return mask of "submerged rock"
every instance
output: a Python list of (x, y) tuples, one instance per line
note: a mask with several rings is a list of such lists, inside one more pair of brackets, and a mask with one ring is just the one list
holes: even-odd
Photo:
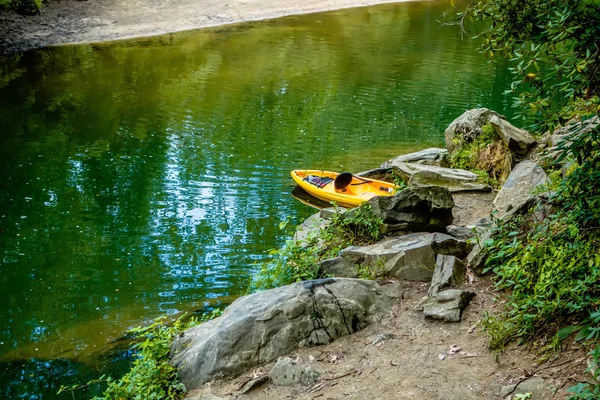
[(496, 116), (492, 116), (489, 121), (497, 134), (511, 151), (520, 155), (525, 155), (536, 142), (529, 132), (515, 127), (507, 121)]
[(233, 377), (258, 364), (271, 361), (300, 347), (326, 344), (340, 337), (351, 334), (386, 316), (394, 303), (395, 296), (387, 294), (395, 292), (386, 285), (385, 289), (375, 282), (353, 279), (324, 279), (298, 283), (241, 297), (232, 303), (220, 317), (187, 330), (173, 342), (171, 363), (177, 367), (182, 381), (188, 389), (194, 389), (215, 378), (224, 376)]
[(472, 172), (466, 170), (446, 168), (437, 166), (408, 163), (397, 163), (393, 168), (393, 172), (407, 182), (409, 186), (417, 187), (428, 186), (439, 186), (447, 188), (450, 192), (473, 191), (491, 191), (489, 186), (478, 182), (479, 176)]
[(455, 289), (451, 289), (439, 293), (423, 305), (423, 312), (425, 317), (450, 322), (460, 322), (464, 310), (469, 304), (471, 300), (475, 295), (473, 292)]
[(418, 188), (408, 188), (392, 196), (382, 196), (373, 198), (369, 202), (375, 215), (384, 220), (383, 233), (398, 230), (418, 232), (425, 231), (434, 231), (445, 232), (446, 227), (452, 223), (453, 217), (452, 210), (454, 203), (451, 195), (446, 188), (431, 186)]
[(440, 290), (452, 286), (456, 286), (466, 281), (466, 265), (459, 259), (450, 255), (438, 255), (436, 259), (436, 264), (434, 273), (432, 279), (430, 288), (427, 295), (430, 297), (437, 295)]
[(482, 127), (488, 123), (492, 117), (495, 117), (504, 119), (503, 116), (492, 110), (485, 108), (478, 108), (466, 111), (452, 122), (445, 131), (445, 136), (446, 146), (450, 153), (454, 153), (458, 148), (459, 144), (465, 142), (471, 142), (480, 135), (482, 134)]
[(433, 148), (429, 148), (417, 152), (401, 155), (396, 157), (381, 164), (380, 168), (383, 169), (391, 168), (404, 162), (437, 166), (444, 166), (448, 153), (447, 149)]
[(494, 200), (495, 209), (498, 213), (497, 217), (501, 218), (512, 210), (528, 205), (534, 197), (533, 190), (538, 187), (549, 182), (548, 177), (542, 168), (532, 161), (526, 160), (516, 165), (509, 177)]
[(466, 253), (466, 243), (446, 234), (438, 233), (413, 233), (398, 237), (390, 238), (369, 246), (352, 246), (341, 251), (338, 257), (323, 261), (321, 265), (325, 274), (345, 273), (350, 274), (340, 276), (356, 276), (361, 268), (369, 268), (377, 276), (389, 276), (397, 278), (418, 281), (429, 281), (433, 277), (437, 254), (448, 254), (463, 257)]

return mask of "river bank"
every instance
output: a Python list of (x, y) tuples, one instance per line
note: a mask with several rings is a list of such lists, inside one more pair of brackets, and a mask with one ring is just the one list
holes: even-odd
[[(218, 319), (184, 331), (174, 340), (170, 358), (190, 392), (188, 400), (247, 398), (364, 398), (365, 392), (378, 399), (420, 398), (559, 399), (568, 397), (567, 385), (584, 380), (587, 344), (578, 339), (567, 340), (573, 331), (535, 338), (519, 346), (497, 329), (513, 299), (485, 269), (503, 255), (490, 251), (490, 243), (501, 242), (507, 224), (550, 221), (554, 205), (547, 200), (552, 179), (545, 172), (557, 146), (565, 137), (561, 130), (537, 140), (526, 131), (515, 127), (494, 111), (482, 108), (467, 111), (455, 120), (445, 132), (448, 149), (432, 149), (399, 156), (360, 176), (382, 178), (392, 176), (403, 179), (405, 188), (390, 197), (375, 197), (364, 207), (338, 214), (338, 210), (325, 209), (311, 217), (298, 230), (281, 254), (282, 263), (274, 262), (260, 271), (253, 289), (270, 289), (237, 299)], [(596, 129), (597, 118), (582, 124), (572, 120), (566, 129)], [(485, 170), (478, 176), (457, 166), (477, 161)], [(382, 236), (361, 229), (376, 223)], [(487, 214), (489, 218), (473, 220), (478, 213)], [(469, 214), (457, 215), (457, 211), (469, 209)], [(490, 151), (503, 156), (489, 158)], [(469, 176), (481, 183), (477, 188)], [(463, 197), (464, 192), (470, 192), (471, 198)]]
[(300, 3), (290, 0), (268, 0), (248, 1), (242, 0), (220, 1), (204, 0), (200, 1), (186, 0), (169, 1), (165, 0), (140, 1), (106, 0), (76, 1), (51, 1), (38, 16), (23, 16), (7, 11), (0, 11), (0, 54), (13, 53), (52, 45), (97, 42), (136, 38), (236, 23), (269, 19), (292, 15), (296, 15), (378, 4), (403, 2), (411, 0), (308, 0)]

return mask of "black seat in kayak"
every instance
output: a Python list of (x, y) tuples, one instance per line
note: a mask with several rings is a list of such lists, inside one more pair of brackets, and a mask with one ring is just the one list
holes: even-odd
[(336, 190), (340, 190), (345, 188), (349, 185), (350, 185), (353, 179), (353, 175), (349, 172), (342, 172), (344, 173), (340, 173), (335, 179), (334, 182), (334, 186)]

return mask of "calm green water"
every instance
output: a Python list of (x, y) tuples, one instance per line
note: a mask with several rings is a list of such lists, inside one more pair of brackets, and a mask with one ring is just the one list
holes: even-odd
[(128, 328), (164, 314), (227, 303), (240, 294), (268, 250), (284, 243), (288, 233), (279, 231), (278, 222), (289, 218), (296, 223), (313, 211), (291, 197), (290, 169), (305, 168), (358, 171), (376, 166), (394, 155), (433, 145), (443, 146), (443, 129), (466, 109), (485, 105), (509, 116), (508, 99), (502, 95), (508, 79), (505, 69), (487, 64), (475, 50), (477, 43), (459, 40), (456, 30), (440, 29), (436, 20), (449, 5), (432, 2), (382, 6), (303, 16), (110, 44), (59, 47), (1, 59), (0, 82), (0, 288), (0, 398), (53, 398), (59, 383), (73, 383), (121, 369), (127, 354), (109, 351)]

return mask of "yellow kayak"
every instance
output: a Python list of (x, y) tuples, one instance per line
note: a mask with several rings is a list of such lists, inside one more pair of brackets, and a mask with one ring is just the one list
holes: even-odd
[(354, 176), (349, 172), (340, 173), (317, 170), (295, 170), (291, 172), (292, 179), (304, 190), (319, 199), (329, 202), (334, 201), (340, 206), (348, 208), (355, 207), (368, 200), (376, 196), (389, 196), (393, 194), (395, 186), (393, 183)]

